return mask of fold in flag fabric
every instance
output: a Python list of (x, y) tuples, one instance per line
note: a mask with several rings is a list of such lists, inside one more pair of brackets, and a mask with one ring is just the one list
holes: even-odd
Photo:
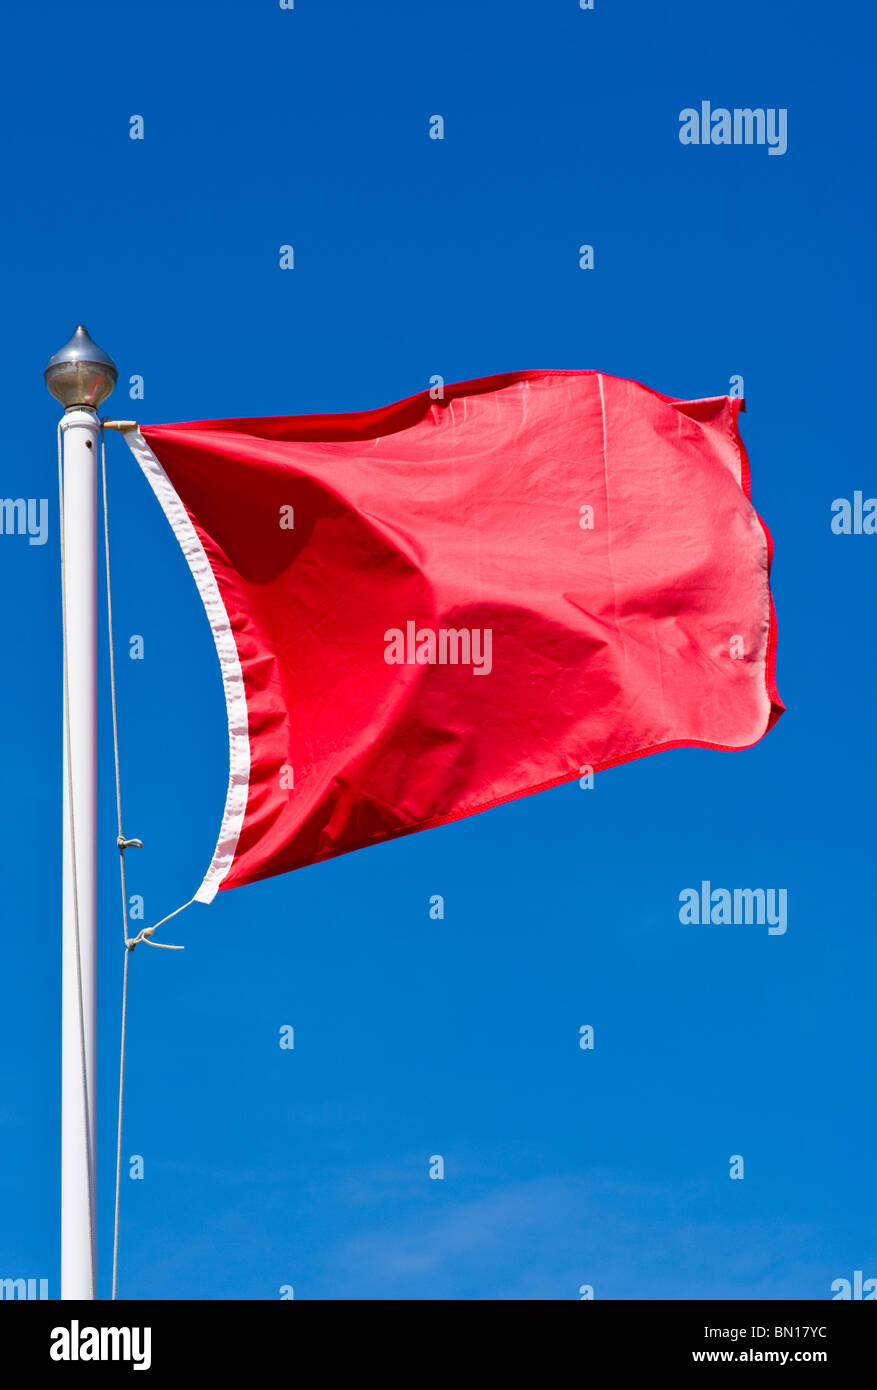
[(653, 752), (680, 746), (740, 749), (757, 742), (783, 711), (775, 682), (776, 625), (769, 585), (772, 539), (750, 503), (749, 466), (737, 426), (741, 401), (720, 397), (685, 402), (596, 371), (527, 371), (463, 382), (366, 412), (156, 425), (125, 435), (185, 553), (214, 634), (227, 703), (230, 755), (228, 794), (217, 847), (197, 898), (443, 823)]

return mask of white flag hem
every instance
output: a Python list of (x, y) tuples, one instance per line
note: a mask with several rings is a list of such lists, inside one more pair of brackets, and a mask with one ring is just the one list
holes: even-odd
[(229, 745), (229, 779), (225, 806), (218, 841), (209, 867), (194, 897), (195, 902), (210, 903), (230, 870), (235, 854), (247, 805), (251, 759), (245, 686), (239, 658), (229, 618), (207, 556), (186, 510), (161, 464), (138, 430), (125, 430), (124, 437), (160, 504), (188, 563), (208, 619), (219, 659), (227, 710)]

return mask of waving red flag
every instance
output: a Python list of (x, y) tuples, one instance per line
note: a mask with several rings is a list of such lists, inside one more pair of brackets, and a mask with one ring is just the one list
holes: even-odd
[(738, 399), (676, 400), (629, 381), (590, 371), (533, 371), (468, 381), (364, 413), (152, 425), (126, 435), (187, 557), (216, 639), (228, 711), (231, 774), (220, 839), (197, 898), (413, 831), (435, 826), (647, 753), (685, 745), (737, 750), (757, 742), (783, 710), (774, 679), (776, 632), (769, 582), (772, 541), (749, 501), (749, 469), (738, 429)]

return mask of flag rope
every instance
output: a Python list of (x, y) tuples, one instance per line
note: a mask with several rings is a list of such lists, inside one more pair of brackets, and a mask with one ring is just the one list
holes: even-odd
[(112, 586), (109, 539), (108, 492), (106, 462), (105, 427), (118, 428), (123, 422), (101, 421), (101, 474), (107, 609), (107, 623), (117, 818), (117, 843), (119, 854), (124, 960), (122, 994), (118, 1111), (113, 1250), (112, 1301), (117, 1297), (121, 1160), (125, 1072), (128, 982), (129, 959), (136, 946), (142, 943), (165, 949), (180, 950), (185, 948), (150, 940), (155, 930), (194, 902), (194, 898), (183, 904), (151, 927), (142, 929), (133, 939), (128, 932), (125, 850), (133, 847), (142, 848), (142, 840), (126, 838), (123, 831), (120, 764), (112, 607)]
[(62, 423), (58, 423), (57, 434), (59, 503), (59, 524), (62, 614), (62, 661), (65, 716), (67, 795), (70, 831), (70, 855), (72, 886), (75, 956), (79, 1012), (79, 1028), (82, 1094), (87, 1153), (87, 1185), (89, 1228), (91, 1233), (90, 1262), (92, 1291), (95, 1292), (95, 1229), (94, 1154), (89, 1097), (87, 1054), (85, 1035), (77, 861), (75, 830), (75, 808), (73, 790), (72, 751), (69, 687), (66, 556), (65, 551), (64, 486)]

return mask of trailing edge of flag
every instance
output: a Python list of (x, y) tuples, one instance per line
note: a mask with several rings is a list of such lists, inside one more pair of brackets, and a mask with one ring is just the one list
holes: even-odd
[(196, 898), (209, 903), (217, 892), (415, 831), (436, 826), (650, 753), (683, 745), (736, 750), (757, 743), (784, 710), (775, 683), (776, 623), (770, 589), (771, 537), (750, 503), (749, 465), (737, 424), (742, 401), (719, 397), (685, 402), (596, 371), (524, 371), (449, 385), (369, 412), (209, 421), (144, 427), (125, 435), (184, 552), (206, 611), (218, 653), (228, 714), (229, 785), (218, 845)]

